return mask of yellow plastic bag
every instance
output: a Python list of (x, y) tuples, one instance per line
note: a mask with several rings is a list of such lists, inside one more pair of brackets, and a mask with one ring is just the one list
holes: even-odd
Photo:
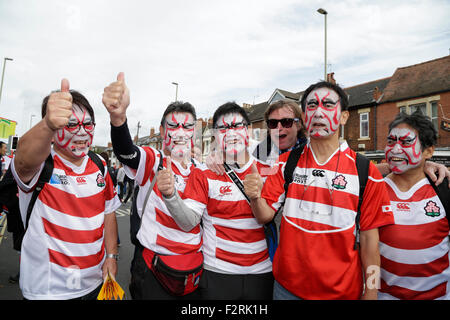
[(122, 300), (124, 295), (124, 291), (111, 275), (110, 276), (109, 271), (100, 291), (98, 297), (97, 295), (97, 300), (118, 300), (118, 299)]

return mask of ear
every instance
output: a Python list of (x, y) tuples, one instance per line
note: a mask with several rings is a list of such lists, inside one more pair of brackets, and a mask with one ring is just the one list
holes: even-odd
[(434, 146), (430, 146), (430, 147), (425, 148), (422, 153), (422, 157), (425, 159), (430, 159), (433, 155), (435, 148)]
[(349, 117), (349, 113), (346, 109), (346, 111), (342, 111), (341, 113), (340, 122), (341, 125), (345, 125)]

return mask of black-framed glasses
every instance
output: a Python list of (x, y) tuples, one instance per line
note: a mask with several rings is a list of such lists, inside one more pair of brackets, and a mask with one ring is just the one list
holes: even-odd
[(74, 134), (78, 133), (82, 125), (86, 132), (92, 132), (95, 128), (95, 122), (90, 121), (88, 122), (83, 123), (79, 122), (70, 122), (66, 125), (66, 129), (73, 134)]
[(278, 127), (278, 123), (281, 123), (282, 127), (287, 128), (293, 127), (292, 126), (294, 122), (299, 122), (299, 118), (284, 118), (282, 119), (268, 119), (267, 121), (267, 125), (269, 129), (275, 129)]

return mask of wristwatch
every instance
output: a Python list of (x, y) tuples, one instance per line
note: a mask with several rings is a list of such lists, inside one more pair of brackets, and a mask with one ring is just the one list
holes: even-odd
[(106, 258), (112, 258), (116, 260), (116, 262), (119, 258), (119, 254), (114, 254), (108, 253), (110, 254), (106, 254)]

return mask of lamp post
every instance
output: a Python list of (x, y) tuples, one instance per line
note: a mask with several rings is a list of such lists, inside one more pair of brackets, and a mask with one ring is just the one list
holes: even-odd
[(30, 116), (30, 130), (32, 126), (32, 121), (35, 116), (36, 118), (36, 115), (32, 114)]
[(175, 102), (177, 101), (178, 91), (178, 83), (174, 82), (171, 83), (176, 86), (176, 89)]
[(328, 13), (325, 9), (321, 8), (320, 8), (316, 11), (319, 13), (324, 15), (325, 22), (324, 29), (324, 81), (327, 81), (327, 15)]
[(2, 74), (1, 82), (0, 87), (0, 101), (1, 103), (1, 98), (3, 86), (4, 78), (5, 69), (6, 61), (13, 61), (13, 59), (11, 58), (5, 57), (4, 60)]

